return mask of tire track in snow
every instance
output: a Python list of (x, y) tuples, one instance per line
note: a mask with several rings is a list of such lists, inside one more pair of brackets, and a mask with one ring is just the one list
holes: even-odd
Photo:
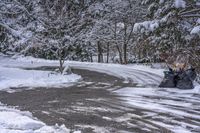
[(157, 75), (149, 73), (149, 74), (146, 73), (139, 70), (132, 70), (128, 72), (123, 72), (131, 79), (133, 79), (133, 82), (136, 81), (134, 82), (139, 83), (143, 85), (158, 85), (158, 84), (161, 80), (161, 78)]
[[(174, 88), (170, 89), (164, 88), (163, 89), (157, 88), (123, 88), (125, 89), (117, 90), (116, 92), (123, 97), (120, 97), (129, 104), (129, 106), (143, 110), (147, 110), (143, 112), (145, 112), (148, 117), (144, 118), (145, 114), (141, 115), (143, 119), (149, 120), (148, 121), (153, 124), (159, 125), (162, 127), (164, 127), (173, 132), (178, 133), (186, 132), (189, 133), (193, 132), (196, 133), (200, 132), (200, 108), (199, 104), (200, 98), (200, 93), (196, 94), (194, 90), (190, 90), (191, 92), (189, 94), (188, 91), (180, 90)], [(195, 98), (196, 100), (193, 99), (193, 95), (199, 95)], [(195, 93), (191, 95), (192, 92)], [(155, 115), (150, 115), (153, 113)], [(181, 93), (179, 92), (182, 91)]]
[[(128, 69), (126, 70), (119, 70), (117, 74), (126, 79), (134, 81), (143, 85), (147, 87), (147, 89), (153, 85), (155, 85), (151, 94), (146, 93), (146, 89), (141, 91), (141, 94), (133, 94), (132, 96), (126, 95), (122, 96), (122, 100), (123, 99), (129, 103), (127, 104), (134, 104), (133, 108), (142, 111), (146, 110), (146, 113), (154, 113), (157, 114), (151, 117), (148, 117), (147, 121), (152, 125), (157, 125), (157, 127), (164, 128), (172, 132), (200, 132), (200, 112), (199, 107), (200, 95), (189, 91), (187, 92), (173, 88), (172, 89), (164, 88), (161, 89), (155, 86), (159, 84), (162, 80), (162, 76), (148, 72), (140, 70), (134, 69)], [(113, 71), (109, 71), (109, 74), (117, 75), (115, 69), (111, 70)], [(101, 68), (101, 70), (97, 70), (105, 73), (110, 69), (106, 70)], [(83, 69), (91, 69), (91, 65), (90, 67), (86, 67)], [(136, 91), (133, 89), (141, 89), (132, 87), (132, 91)], [(148, 130), (153, 131), (152, 128)], [(143, 116), (142, 119), (146, 119)], [(123, 95), (122, 93), (118, 95)], [(113, 105), (115, 103), (110, 103)], [(127, 124), (131, 122), (126, 122)]]
[(80, 69), (92, 70), (93, 71), (105, 73), (109, 75), (114, 76), (125, 79), (126, 81), (130, 81), (136, 83), (138, 83), (145, 86), (148, 85), (158, 85), (162, 79), (162, 76), (158, 75), (159, 74), (152, 73), (145, 71), (141, 70), (137, 70), (137, 69), (133, 67), (135, 66), (131, 67), (127, 67), (123, 65), (115, 65), (111, 66), (106, 64), (97, 64), (99, 65), (93, 64), (89, 64), (91, 65), (86, 64), (82, 64), (82, 65), (75, 63), (69, 63), (69, 65), (75, 68)]

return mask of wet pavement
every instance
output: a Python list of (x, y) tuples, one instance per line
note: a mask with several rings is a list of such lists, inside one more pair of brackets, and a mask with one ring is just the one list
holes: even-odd
[[(65, 124), (67, 128), (74, 130), (80, 130), (84, 133), (110, 133), (108, 132), (115, 133), (136, 133), (147, 133), (151, 132), (156, 133), (165, 133), (172, 132), (164, 126), (150, 122), (154, 119), (153, 117), (158, 112), (141, 108), (130, 106), (123, 101), (121, 97), (113, 92), (114, 91), (124, 87), (133, 87), (137, 85), (130, 83), (124, 83), (123, 80), (106, 74), (85, 70), (78, 69), (74, 69), (73, 72), (82, 76), (82, 80), (76, 84), (72, 86), (64, 88), (37, 88), (30, 90), (26, 90), (26, 88), (17, 88), (22, 90), (14, 93), (0, 92), (0, 100), (1, 102), (10, 106), (14, 106), (21, 110), (25, 111), (29, 111), (36, 117), (42, 121), (49, 125), (61, 124)], [(173, 115), (162, 113), (156, 115), (167, 117), (172, 117), (171, 122), (173, 122)], [(193, 119), (194, 123), (198, 124), (198, 120)], [(180, 120), (188, 121), (186, 119), (180, 118)], [(149, 100), (155, 97), (149, 97), (148, 96)], [(144, 114), (148, 111), (148, 115)], [(163, 119), (159, 120), (163, 122)]]
[(124, 81), (115, 77), (100, 73), (86, 70), (79, 70), (77, 69), (72, 71), (82, 76), (83, 80), (70, 87), (62, 88), (37, 88), (29, 90), (26, 90), (26, 88), (18, 88), (19, 92), (11, 93), (4, 92), (0, 92), (0, 101), (5, 104), (12, 106), (17, 106), (18, 109), (25, 111), (29, 111), (36, 117), (49, 125), (61, 124), (65, 124), (69, 128), (77, 130), (78, 129), (84, 133), (93, 132), (95, 128), (100, 131), (104, 132), (108, 129), (104, 129), (105, 127), (109, 127), (108, 131), (115, 132), (122, 130), (128, 130), (130, 131), (134, 129), (128, 129), (127, 125), (122, 124), (109, 120), (108, 116), (114, 116), (118, 117), (120, 113), (122, 113), (126, 110), (131, 110), (121, 104), (121, 103), (117, 96), (112, 93), (111, 90), (115, 90), (120, 88), (123, 86), (135, 85), (133, 84), (127, 84), (122, 82)]

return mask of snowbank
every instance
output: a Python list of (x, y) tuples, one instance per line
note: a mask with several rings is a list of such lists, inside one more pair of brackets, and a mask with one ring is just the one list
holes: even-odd
[(58, 62), (56, 61), (52, 61), (40, 59), (36, 59), (31, 57), (22, 58), (22, 57), (16, 59), (12, 59), (7, 57), (0, 57), (0, 90), (4, 90), (8, 92), (16, 92), (15, 88), (22, 88), (26, 87), (28, 89), (38, 87), (65, 87), (71, 85), (81, 79), (81, 76), (75, 74), (63, 75), (50, 72), (52, 71), (36, 70), (25, 70), (21, 68), (32, 68), (42, 66), (57, 66)]
[(48, 126), (44, 123), (33, 117), (32, 117), (31, 113), (23, 111), (18, 110), (13, 108), (7, 107), (0, 103), (0, 133), (70, 133), (70, 130), (65, 127), (64, 125), (58, 126), (59, 125), (52, 126)]
[(78, 81), (81, 77), (79, 75), (73, 74), (67, 75), (53, 74), (52, 75), (50, 71), (44, 71), (28, 70), (24, 70), (17, 68), (10, 68), (0, 67), (0, 90), (5, 90), (9, 92), (14, 91), (16, 91), (12, 89), (12, 90), (9, 88), (27, 87), (58, 87), (67, 86), (71, 83)]

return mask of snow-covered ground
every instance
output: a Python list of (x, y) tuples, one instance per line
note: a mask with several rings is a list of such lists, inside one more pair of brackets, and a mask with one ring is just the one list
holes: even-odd
[(158, 86), (163, 78), (163, 69), (154, 69), (149, 66), (139, 65), (130, 65), (108, 64), (88, 63), (68, 62), (71, 66), (79, 68), (92, 70), (101, 72), (123, 78), (127, 81), (132, 81), (139, 84), (135, 87), (123, 88), (114, 92), (119, 95), (120, 95), (122, 99), (128, 104), (134, 108), (142, 109), (146, 110), (145, 115), (138, 116), (142, 119), (144, 119), (147, 117), (151, 117), (151, 119), (146, 121), (150, 123), (158, 125), (158, 126), (167, 128), (170, 131), (177, 133), (183, 133), (200, 132), (200, 106), (199, 108), (200, 102), (200, 85), (195, 82), (195, 88), (190, 90), (182, 90), (175, 88), (159, 88)]
[[(120, 90), (116, 90), (114, 93), (120, 95), (125, 102), (131, 106), (135, 108), (142, 109), (146, 110), (145, 115), (138, 116), (142, 119), (151, 117), (151, 121), (147, 120), (149, 124), (150, 123), (158, 125), (165, 127), (171, 131), (179, 133), (188, 132), (196, 132), (200, 131), (200, 112), (199, 108), (200, 102), (200, 86), (197, 84), (195, 84), (195, 88), (191, 90), (181, 90), (174, 88), (158, 88), (157, 86), (161, 81), (163, 77), (163, 69), (154, 69), (149, 66), (139, 65), (130, 65), (108, 64), (91, 63), (83, 62), (77, 62), (69, 61), (65, 64), (75, 68), (92, 70), (105, 73), (119, 77), (125, 79), (125, 82), (133, 81), (134, 83), (138, 83), (136, 87), (121, 88)], [(0, 80), (2, 81), (6, 79), (13, 80), (13, 85), (7, 81), (10, 85), (4, 85), (7, 83), (0, 82), (0, 86), (1, 90), (10, 87), (17, 87), (25, 85), (36, 87), (34, 84), (46, 86), (51, 85), (57, 85), (62, 84), (71, 80), (70, 77), (63, 81), (63, 77), (56, 77), (56, 74), (49, 78), (49, 73), (43, 71), (39, 72), (34, 70), (23, 70), (19, 68), (23, 67), (27, 67), (54, 66), (58, 66), (58, 61), (53, 61), (40, 59), (36, 59), (31, 57), (17, 57), (14, 59), (2, 57), (0, 59)], [(75, 74), (71, 77), (76, 76), (72, 79), (80, 79)], [(22, 83), (16, 78), (24, 79)], [(23, 76), (19, 74), (23, 72)], [(31, 75), (32, 79), (28, 79)], [(40, 79), (40, 81), (34, 80), (36, 79)], [(12, 75), (13, 72), (16, 75)], [(59, 79), (55, 81), (55, 79)]]
[(125, 82), (133, 81), (134, 83), (138, 83), (139, 86), (156, 85), (160, 84), (159, 83), (162, 79), (163, 74), (163, 70), (161, 69), (153, 69), (149, 67), (151, 66), (137, 65), (129, 65), (111, 64), (107, 64), (91, 63), (83, 62), (85, 63), (75, 62), (68, 62), (70, 66), (73, 66), (74, 68), (85, 69), (96, 71), (104, 73), (115, 76), (121, 78), (122, 78), (126, 81)]
[[(161, 69), (154, 69), (149, 66), (139, 65), (128, 65), (112, 64), (100, 63), (80, 62), (70, 61), (66, 61), (65, 65), (68, 65), (74, 68), (85, 69), (101, 72), (121, 78), (125, 79), (125, 82), (132, 81), (135, 83), (139, 83), (137, 84), (145, 86), (148, 85), (158, 85), (162, 79), (163, 75), (163, 70)], [(58, 61), (48, 60), (32, 58), (33, 57), (16, 57), (16, 59), (15, 60), (11, 59), (5, 59), (0, 60), (0, 66), (9, 67), (31, 67), (29, 68), (44, 66), (58, 66)]]
[[(50, 71), (47, 71), (25, 70), (20, 67), (24, 67), (28, 66), (31, 67), (32, 65), (24, 62), (11, 59), (7, 57), (0, 57), (0, 90), (2, 91), (13, 92), (18, 91), (18, 88), (21, 87), (31, 88), (38, 87), (59, 87), (71, 85), (71, 83), (77, 82), (81, 77), (79, 75), (73, 74), (67, 75), (53, 74), (52, 75)], [(64, 125), (58, 126), (59, 125), (52, 126), (48, 126), (44, 123), (37, 119), (33, 117), (32, 116), (30, 112), (26, 112), (22, 111), (9, 107), (6, 106), (0, 103), (0, 133), (70, 133), (70, 130), (65, 127)], [(16, 68), (17, 65), (20, 68)]]
[(16, 90), (12, 89), (9, 88), (24, 87), (30, 88), (35, 87), (54, 87), (67, 86), (71, 83), (78, 81), (81, 77), (75, 74), (65, 75), (55, 74), (51, 74), (51, 72), (49, 71), (45, 71), (27, 70), (23, 70), (19, 68), (12, 68), (0, 67), (0, 86), (0, 90), (5, 90), (11, 92), (15, 91)]
[(65, 127), (64, 125), (58, 126), (59, 125), (51, 126), (47, 126), (47, 125), (36, 118), (33, 117), (30, 112), (20, 111), (16, 109), (10, 107), (6, 107), (6, 106), (0, 103), (0, 133), (70, 133), (70, 130)]
[(200, 102), (200, 88), (198, 85), (195, 89), (191, 90), (183, 90), (168, 88), (147, 88), (133, 87), (123, 88), (119, 90), (115, 91), (115, 92), (121, 96), (123, 96), (124, 97), (120, 97), (131, 106), (135, 108), (142, 109), (144, 109), (144, 115), (138, 116), (144, 119), (149, 116), (151, 120), (146, 120), (150, 123), (158, 125), (162, 127), (164, 127), (176, 133), (184, 133), (199, 132), (200, 130), (200, 106), (199, 108)]
[[(8, 92), (12, 92), (17, 91), (13, 88), (25, 87), (29, 88), (40, 87), (60, 87), (64, 86), (65, 87), (72, 84), (72, 83), (76, 82), (81, 79), (81, 76), (75, 74), (63, 75), (50, 72), (52, 71), (33, 70), (25, 70), (20, 67), (33, 67), (33, 64), (27, 64), (24, 62), (19, 61), (10, 59), (9, 58), (5, 58), (0, 60), (0, 90), (4, 90)], [(41, 66), (44, 65), (46, 64), (41, 64)], [(15, 67), (18, 66), (18, 68)]]

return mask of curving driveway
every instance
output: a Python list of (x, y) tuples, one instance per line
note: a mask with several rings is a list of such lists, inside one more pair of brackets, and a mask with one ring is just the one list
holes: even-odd
[[(142, 133), (154, 132), (152, 133), (180, 132), (180, 133), (187, 132), (200, 132), (200, 94), (187, 92), (179, 94), (177, 91), (166, 89), (161, 89), (149, 87), (138, 87), (137, 84), (124, 82), (122, 79), (102, 73), (77, 68), (72, 70), (73, 72), (82, 76), (83, 80), (70, 87), (62, 88), (37, 88), (33, 90), (23, 90), (27, 88), (17, 88), (20, 90), (14, 93), (0, 92), (0, 101), (5, 104), (15, 106), (21, 110), (29, 111), (36, 117), (49, 125), (64, 124), (69, 128), (73, 130), (80, 130), (84, 133), (131, 133), (135, 132)], [(151, 83), (158, 83), (161, 77), (142, 71), (136, 70), (131, 73), (126, 73), (136, 77), (134, 78), (143, 83), (144, 81), (147, 86), (150, 82)], [(151, 84), (150, 86), (156, 86), (155, 84)], [(145, 78), (149, 80), (144, 80)]]

